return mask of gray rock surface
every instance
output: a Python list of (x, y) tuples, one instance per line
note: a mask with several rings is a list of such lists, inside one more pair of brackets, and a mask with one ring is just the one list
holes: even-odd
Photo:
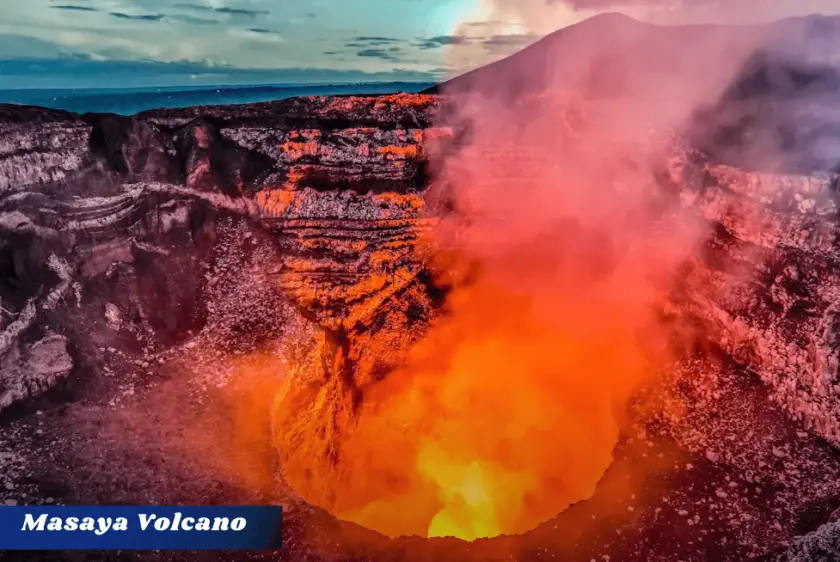
[(778, 559), (788, 562), (820, 562), (840, 559), (840, 526), (836, 521), (822, 526), (814, 532), (806, 536), (795, 539), (789, 551)]

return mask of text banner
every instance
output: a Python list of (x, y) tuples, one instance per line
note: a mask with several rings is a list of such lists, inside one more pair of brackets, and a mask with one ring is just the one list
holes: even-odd
[(5, 550), (275, 550), (281, 548), (281, 506), (39, 506), (0, 507), (0, 551)]

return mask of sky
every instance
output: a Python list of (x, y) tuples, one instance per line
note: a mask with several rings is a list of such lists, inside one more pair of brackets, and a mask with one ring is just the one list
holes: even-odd
[(478, 48), (479, 57), (470, 59), (471, 67), (514, 53), (545, 34), (604, 11), (621, 11), (638, 18), (664, 23), (708, 21), (761, 21), (817, 12), (831, 14), (840, 13), (840, 0), (174, 0), (0, 0), (0, 89), (27, 88), (172, 86), (222, 84), (348, 83), (382, 81), (433, 81), (467, 70), (453, 62), (452, 47), (467, 42)]

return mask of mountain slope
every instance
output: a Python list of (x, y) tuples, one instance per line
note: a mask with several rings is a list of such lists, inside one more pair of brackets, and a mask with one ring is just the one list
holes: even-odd
[(640, 87), (632, 78), (642, 78), (648, 82), (652, 80), (685, 80), (689, 73), (704, 71), (703, 81), (708, 81), (708, 74), (725, 74), (709, 65), (726, 68), (741, 63), (757, 50), (766, 50), (781, 58), (790, 58), (804, 65), (816, 65), (830, 61), (840, 50), (840, 17), (814, 16), (786, 19), (763, 25), (722, 25), (704, 24), (677, 26), (664, 26), (641, 22), (617, 13), (599, 15), (554, 32), (513, 55), (469, 72), (429, 89), (425, 93), (465, 91), (479, 89), (507, 94), (515, 94), (547, 87), (581, 87), (596, 95), (631, 93), (630, 86)]
[(668, 127), (689, 124), (689, 136), (701, 150), (720, 159), (747, 168), (798, 172), (835, 171), (840, 159), (840, 120), (832, 109), (840, 103), (840, 76), (835, 61), (840, 50), (840, 17), (814, 16), (787, 19), (768, 24), (745, 26), (708, 25), (663, 26), (640, 22), (619, 14), (603, 14), (552, 33), (518, 53), (438, 85), (429, 91), (453, 94), (472, 92), (509, 102), (528, 94), (550, 91), (572, 91), (592, 101), (631, 100), (624, 110), (638, 114), (640, 119)]

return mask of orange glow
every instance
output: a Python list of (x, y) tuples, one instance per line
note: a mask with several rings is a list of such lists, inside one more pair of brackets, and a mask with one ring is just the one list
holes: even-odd
[(660, 322), (678, 267), (704, 236), (661, 189), (647, 163), (648, 153), (596, 126), (579, 125), (572, 139), (565, 128), (574, 104), (563, 106), (548, 97), (509, 108), (481, 108), (478, 119), (471, 146), (445, 159), (446, 178), (454, 187), (451, 197), (456, 211), (446, 217), (430, 242), (439, 250), (430, 265), (442, 283), (453, 287), (445, 306), (423, 340), (413, 346), (405, 364), (365, 390), (355, 426), (340, 438), (337, 475), (329, 509), (340, 517), (389, 535), (453, 536), (467, 540), (527, 532), (571, 505), (591, 496), (612, 459), (631, 395), (670, 360), (668, 329)]
[[(389, 535), (455, 536), (466, 540), (528, 531), (573, 503), (590, 496), (609, 463), (618, 437), (621, 408), (635, 385), (644, 380), (656, 363), (639, 343), (637, 331), (654, 318), (644, 308), (655, 304), (656, 293), (643, 294), (617, 277), (604, 284), (595, 283), (588, 291), (547, 294), (538, 299), (489, 284), (462, 289), (450, 298), (451, 316), (440, 321), (414, 351), (407, 367), (392, 374), (368, 392), (357, 428), (345, 442), (340, 453), (342, 472), (348, 476), (346, 491), (338, 495), (338, 515)], [(354, 484), (364, 477), (366, 484)]]
[(428, 537), (446, 537), (451, 536), (469, 540), (496, 536), (502, 533), (500, 522), (505, 515), (501, 510), (510, 506), (512, 499), (514, 507), (520, 498), (533, 489), (534, 483), (528, 472), (514, 473), (499, 466), (472, 460), (469, 464), (453, 464), (446, 453), (427, 444), (418, 454), (418, 468), (421, 474), (431, 480), (437, 486), (443, 507), (433, 517), (427, 532)]
[[(467, 540), (528, 532), (576, 502), (589, 498), (612, 461), (631, 396), (670, 360), (669, 329), (660, 322), (679, 267), (704, 235), (662, 188), (650, 163), (664, 158), (612, 122), (606, 129), (584, 121), (574, 101), (546, 96), (503, 107), (472, 99), (460, 113), (473, 119), (471, 145), (439, 158), (440, 178), (450, 189), (433, 188), (424, 196), (429, 210), (448, 197), (451, 211), (432, 235), (417, 245), (417, 256), (449, 291), (444, 308), (433, 320), (424, 338), (411, 346), (405, 360), (382, 378), (356, 372), (358, 401), (351, 405), (345, 380), (331, 373), (324, 385), (288, 394), (276, 420), (278, 447), (290, 442), (330, 455), (320, 464), (294, 454), (284, 468), (285, 479), (304, 497), (338, 516), (389, 536), (452, 536)], [(304, 423), (293, 410), (295, 395), (316, 405)], [(357, 290), (372, 295), (385, 277), (374, 274), (360, 281)], [(397, 345), (408, 326), (393, 325), (387, 339)], [(336, 370), (347, 364), (340, 353), (328, 358)], [(373, 309), (347, 326), (376, 316)], [(359, 370), (373, 363), (355, 356)]]
[(404, 159), (413, 159), (417, 157), (418, 153), (418, 147), (415, 145), (409, 145), (407, 146), (385, 146), (378, 148), (378, 153), (388, 156)]

